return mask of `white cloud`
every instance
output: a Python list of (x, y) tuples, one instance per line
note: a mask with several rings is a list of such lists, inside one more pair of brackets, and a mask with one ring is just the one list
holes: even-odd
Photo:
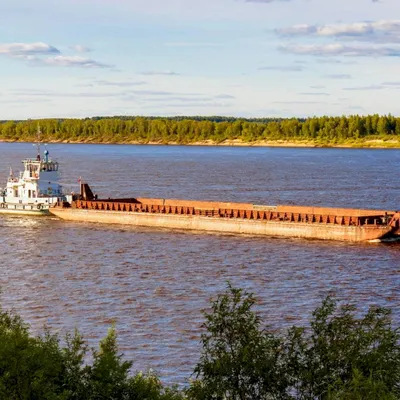
[(221, 94), (214, 96), (214, 98), (219, 99), (235, 99), (236, 97), (232, 95), (228, 94)]
[(29, 56), (36, 55), (57, 54), (61, 52), (58, 49), (52, 46), (42, 42), (38, 42), (34, 43), (16, 43), (0, 44), (0, 54), (11, 56)]
[(71, 49), (76, 51), (77, 52), (82, 53), (86, 53), (91, 51), (91, 49), (89, 47), (78, 44), (70, 47)]
[(323, 76), (325, 77), (323, 78), (334, 79), (350, 79), (353, 77), (349, 74), (328, 74)]
[(264, 66), (257, 69), (262, 70), (269, 70), (273, 71), (273, 70), (277, 71), (286, 72), (299, 72), (304, 70), (302, 69), (304, 69), (302, 65), (290, 65), (286, 66)]
[(23, 90), (14, 90), (13, 93), (18, 96), (30, 97), (34, 97), (56, 98), (58, 97), (63, 98), (73, 98), (78, 97), (76, 98), (91, 97), (95, 98), (110, 97), (114, 97), (122, 93), (106, 92), (72, 92), (74, 93), (68, 92), (64, 92), (49, 90), (41, 90), (25, 89)]
[(321, 58), (323, 59), (318, 59), (315, 61), (319, 64), (339, 64), (352, 65), (357, 64), (357, 62), (350, 60), (352, 61), (346, 60), (347, 61), (335, 59), (327, 59)]
[(343, 90), (352, 91), (362, 91), (379, 90), (383, 89), (385, 88), (381, 85), (369, 85), (371, 86), (367, 86), (349, 87), (343, 88)]
[(383, 56), (387, 56), (400, 57), (400, 45), (395, 44), (390, 46), (388, 45), (384, 46), (371, 44), (363, 45), (356, 44), (352, 45), (347, 45), (337, 43), (333, 44), (320, 45), (312, 44), (303, 45), (301, 44), (295, 44), (283, 45), (279, 47), (280, 50), (287, 53), (318, 56), (372, 56), (376, 57)]
[(47, 65), (54, 66), (71, 67), (94, 68), (111, 68), (112, 65), (107, 64), (96, 61), (91, 59), (78, 56), (56, 56), (47, 58), (37, 61), (41, 62), (40, 61)]
[[(377, 20), (379, 21), (342, 24), (310, 25), (305, 24), (301, 25), (296, 25), (286, 28), (278, 29), (275, 31), (278, 35), (294, 37), (329, 38), (333, 38), (337, 41), (333, 43), (325, 43), (303, 44), (291, 43), (280, 46), (281, 51), (294, 54), (321, 56), (352, 56), (359, 57), (363, 56), (374, 57), (382, 57), (387, 56), (400, 57), (400, 20)], [(319, 64), (327, 62), (319, 60)]]
[(169, 42), (165, 44), (165, 45), (169, 47), (217, 47), (222, 45), (220, 43), (208, 42)]
[(372, 24), (368, 23), (356, 23), (352, 24), (348, 24), (328, 25), (316, 27), (316, 34), (320, 36), (356, 36), (360, 35), (371, 34), (374, 30)]
[(330, 96), (330, 94), (325, 92), (302, 92), (298, 94), (301, 94), (299, 95), (312, 96)]
[(312, 35), (316, 33), (318, 28), (314, 25), (302, 24), (297, 24), (290, 27), (276, 29), (275, 32), (280, 35), (293, 36), (301, 36)]
[(156, 75), (165, 76), (178, 76), (181, 74), (171, 71), (144, 71), (139, 73), (142, 75), (151, 76), (158, 76)]
[(274, 101), (273, 104), (302, 104), (300, 105), (307, 104), (326, 104), (325, 102), (309, 101)]
[(382, 85), (388, 86), (392, 86), (397, 87), (395, 86), (400, 86), (400, 81), (392, 81), (390, 82), (383, 82)]
[[(94, 83), (100, 86), (119, 87), (124, 87), (139, 86), (144, 85), (148, 82), (142, 81), (114, 81), (100, 80), (96, 80)], [(93, 84), (89, 85), (93, 87)]]
[[(16, 43), (0, 44), (0, 55), (5, 55), (13, 58), (20, 59), (32, 65), (40, 66), (43, 65), (69, 67), (98, 68), (110, 68), (113, 66), (87, 58), (79, 56), (72, 56), (54, 55), (56, 54), (60, 54), (60, 51), (55, 47), (42, 42), (36, 42), (34, 43)], [(83, 46), (81, 46), (81, 51), (83, 51)]]
[(245, 0), (246, 3), (266, 3), (264, 4), (275, 2), (287, 2), (292, 0)]
[(332, 37), (347, 37), (355, 39), (366, 37), (390, 43), (400, 38), (400, 20), (379, 20), (372, 22), (361, 22), (346, 24), (307, 25), (309, 24), (295, 25), (286, 28), (276, 29), (275, 32), (280, 35), (287, 36), (309, 36)]

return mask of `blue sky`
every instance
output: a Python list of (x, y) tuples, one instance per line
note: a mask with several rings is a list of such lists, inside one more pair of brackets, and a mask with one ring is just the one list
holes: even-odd
[(0, 0), (0, 119), (18, 119), (56, 117), (90, 117), (98, 115), (229, 115), (247, 117), (281, 117), (381, 113), (398, 115), (400, 87), (400, 0), (87, 0)]

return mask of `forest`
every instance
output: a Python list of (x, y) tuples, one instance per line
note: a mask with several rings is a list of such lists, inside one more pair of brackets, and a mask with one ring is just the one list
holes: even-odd
[(226, 290), (211, 301), (210, 308), (204, 312), (203, 332), (199, 345), (199, 358), (191, 377), (179, 386), (165, 386), (155, 372), (133, 372), (133, 362), (124, 359), (117, 346), (117, 329), (112, 327), (96, 349), (90, 349), (78, 330), (62, 339), (48, 330), (36, 337), (16, 313), (0, 309), (0, 399), (31, 400), (216, 400), (391, 400), (400, 399), (400, 330), (392, 325), (392, 316), (389, 308), (371, 307), (364, 315), (351, 304), (341, 303), (329, 296), (314, 311), (307, 326), (292, 326), (285, 332), (276, 332), (268, 328), (268, 321), (263, 321), (255, 308), (260, 307), (255, 296), (228, 283)]
[(97, 117), (81, 119), (50, 119), (15, 121), (0, 121), (0, 141), (8, 141), (33, 142), (37, 140), (38, 127), (41, 132), (40, 141), (51, 142), (145, 144), (230, 144), (234, 143), (253, 144), (286, 143), (319, 146), (351, 146), (370, 147), (374, 146), (385, 147), (400, 147), (400, 118), (390, 115), (379, 115), (361, 116), (357, 115), (332, 117), (326, 116), (301, 119), (294, 118), (284, 119), (263, 118), (247, 119), (228, 117), (170, 117), (166, 118), (152, 117)]

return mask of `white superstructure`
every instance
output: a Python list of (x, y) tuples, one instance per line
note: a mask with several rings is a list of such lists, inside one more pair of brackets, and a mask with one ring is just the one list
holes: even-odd
[(22, 161), (24, 168), (19, 174), (19, 176), (15, 176), (10, 169), (10, 175), (7, 182), (6, 188), (0, 192), (0, 212), (9, 213), (47, 214), (50, 207), (59, 201), (67, 201), (71, 196), (64, 195), (62, 186), (59, 183), (59, 163), (50, 159), (48, 150), (44, 150), (44, 157), (41, 159), (39, 143), (38, 146), (38, 153), (36, 159), (26, 159)]

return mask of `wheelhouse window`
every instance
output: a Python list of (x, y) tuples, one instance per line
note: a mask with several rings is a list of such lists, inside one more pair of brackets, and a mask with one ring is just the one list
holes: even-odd
[(41, 171), (47, 171), (51, 172), (54, 171), (58, 171), (58, 163), (56, 162), (43, 162), (41, 166)]

